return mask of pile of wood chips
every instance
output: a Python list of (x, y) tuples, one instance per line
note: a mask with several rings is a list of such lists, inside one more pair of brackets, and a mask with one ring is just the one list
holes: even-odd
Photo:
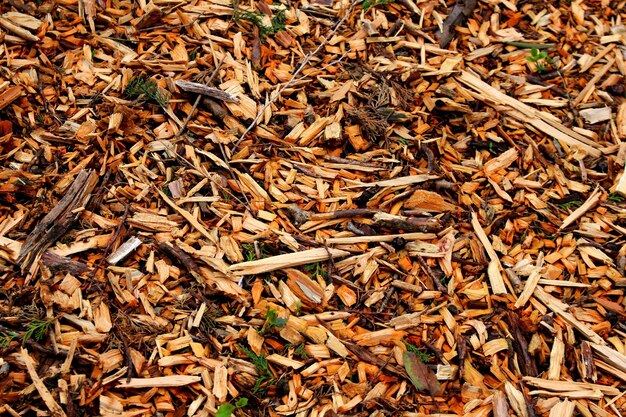
[(308, 0), (285, 2), (218, 0), (4, 0), (0, 10), (0, 414), (54, 416), (136, 415), (189, 416), (425, 416), (622, 416), (626, 411), (626, 303), (624, 298), (626, 254), (626, 81), (626, 1), (420, 0)]

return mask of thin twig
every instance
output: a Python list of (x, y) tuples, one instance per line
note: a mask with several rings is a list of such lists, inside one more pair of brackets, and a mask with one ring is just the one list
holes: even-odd
[(561, 71), (562, 70), (557, 70), (558, 74), (561, 78), (568, 103), (568, 107), (572, 113), (573, 115), (573, 119), (574, 123), (578, 123), (578, 113), (573, 104), (571, 95), (570, 95), (566, 81)]
[(418, 260), (424, 271), (431, 279), (437, 290), (443, 292), (441, 293), (446, 293), (447, 291), (446, 287), (444, 286), (436, 276), (426, 261), (422, 256), (418, 254), (417, 256)]
[[(189, 113), (179, 131), (175, 136), (175, 139), (179, 137), (183, 134), (185, 130), (187, 125), (191, 119), (203, 95), (198, 94), (190, 112)], [(216, 66), (206, 83), (208, 86), (212, 82), (222, 65), (227, 54), (224, 54), (221, 59)]]
[(239, 178), (235, 174), (231, 167), (228, 159), (225, 152), (223, 145), (219, 142), (219, 148), (221, 152), (223, 159), (231, 176), (236, 182), (241, 190), (242, 195), (245, 201), (245, 205), (252, 214), (256, 216), (256, 213), (251, 206), (250, 202), (245, 192), (241, 182)]
[(315, 50), (307, 55), (290, 79), (278, 89), (271, 99), (264, 104), (253, 121), (249, 125), (234, 145), (234, 149), (237, 149), (240, 144), (245, 138), (248, 133), (253, 129), (264, 114), (266, 109), (272, 105), (280, 97), (281, 93), (289, 87), (294, 81), (298, 75), (315, 55), (319, 52), (334, 35), (349, 16), (355, 4), (356, 3), (352, 3), (343, 17), (339, 21), (327, 37), (325, 37)]

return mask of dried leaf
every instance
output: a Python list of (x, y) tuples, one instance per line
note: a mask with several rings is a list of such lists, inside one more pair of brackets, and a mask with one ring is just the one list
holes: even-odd
[(409, 351), (405, 351), (404, 356), (404, 365), (408, 375), (409, 375), (411, 381), (418, 390), (423, 391), (427, 391), (433, 396), (439, 389), (439, 385), (435, 373), (413, 352)]

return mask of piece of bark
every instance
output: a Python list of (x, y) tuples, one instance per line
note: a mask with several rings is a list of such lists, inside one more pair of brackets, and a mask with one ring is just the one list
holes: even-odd
[(204, 283), (205, 280), (201, 273), (200, 269), (196, 262), (186, 253), (176, 246), (170, 244), (165, 242), (160, 242), (158, 245), (158, 249), (175, 259), (184, 266), (191, 275), (200, 283)]
[(598, 380), (595, 364), (593, 357), (593, 353), (590, 344), (586, 341), (581, 342), (581, 349), (580, 353), (583, 366), (581, 372), (583, 379), (590, 380), (595, 383)]
[(522, 372), (525, 376), (530, 376), (534, 377), (538, 375), (537, 367), (534, 358), (531, 357), (528, 351), (528, 343), (521, 330), (519, 321), (519, 317), (516, 312), (509, 311), (507, 313), (507, 317), (512, 335), (513, 335), (513, 345), (518, 356), (518, 363)]
[(223, 120), (229, 115), (228, 111), (223, 108), (218, 102), (208, 97), (202, 97), (202, 102), (210, 111), (217, 119)]
[(20, 0), (6, 0), (7, 4), (8, 4), (14, 7), (18, 10), (22, 12), (27, 14), (31, 14), (35, 11), (33, 7), (29, 4), (26, 4)]
[(60, 271), (67, 272), (75, 276), (79, 275), (90, 270), (90, 268), (85, 264), (81, 262), (70, 259), (66, 257), (60, 256), (50, 251), (45, 251), (42, 257), (42, 264), (47, 267), (55, 271)]
[(97, 177), (93, 170), (83, 170), (78, 175), (64, 196), (58, 203), (42, 220), (28, 236), (21, 249), (17, 262), (20, 263), (23, 271), (27, 270), (35, 259), (36, 259), (49, 247), (65, 234), (73, 222), (80, 214), (72, 213), (76, 209), (85, 206), (89, 199), (89, 195), (95, 186)]
[(150, 2), (151, 7), (139, 18), (135, 24), (135, 28), (138, 30), (142, 30), (153, 26), (157, 24), (161, 19), (163, 15), (162, 10), (158, 7), (151, 3)]
[(323, 213), (309, 214), (308, 219), (312, 221), (323, 220), (330, 220), (344, 218), (349, 218), (366, 216), (370, 216), (378, 212), (376, 210), (368, 209), (350, 209), (348, 210), (340, 210)]
[(494, 295), (506, 294), (507, 290), (502, 275), (502, 265), (492, 245), (479, 221), (476, 213), (471, 213), (471, 223), (478, 238), (482, 244), (490, 259), (487, 274), (491, 285), (491, 289)]
[(507, 399), (505, 393), (502, 391), (493, 391), (493, 397), (492, 401), (493, 405), (493, 417), (509, 417), (509, 407)]
[(15, 24), (8, 19), (0, 16), (0, 25), (8, 31), (27, 41), (35, 42), (39, 42), (40, 40), (39, 38), (27, 30)]
[(463, 3), (457, 1), (448, 17), (444, 20), (442, 30), (439, 34), (440, 38), (439, 43), (440, 47), (445, 48), (450, 44), (454, 36), (455, 27), (464, 23), (467, 18), (471, 15), (477, 4), (477, 0), (464, 0)]
[(411, 0), (399, 0), (399, 3), (403, 5), (414, 15), (420, 15), (421, 13), (419, 9), (415, 3)]

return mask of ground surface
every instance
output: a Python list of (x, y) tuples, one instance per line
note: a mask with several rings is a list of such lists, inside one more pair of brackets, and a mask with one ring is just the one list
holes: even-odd
[(621, 181), (626, 152), (624, 1), (468, 1), (464, 3), (402, 0), (268, 2), (63, 0), (24, 3), (6, 0), (0, 7), (0, 411), (15, 416), (169, 415), (270, 416), (617, 416), (624, 412), (625, 350), (626, 180)]

